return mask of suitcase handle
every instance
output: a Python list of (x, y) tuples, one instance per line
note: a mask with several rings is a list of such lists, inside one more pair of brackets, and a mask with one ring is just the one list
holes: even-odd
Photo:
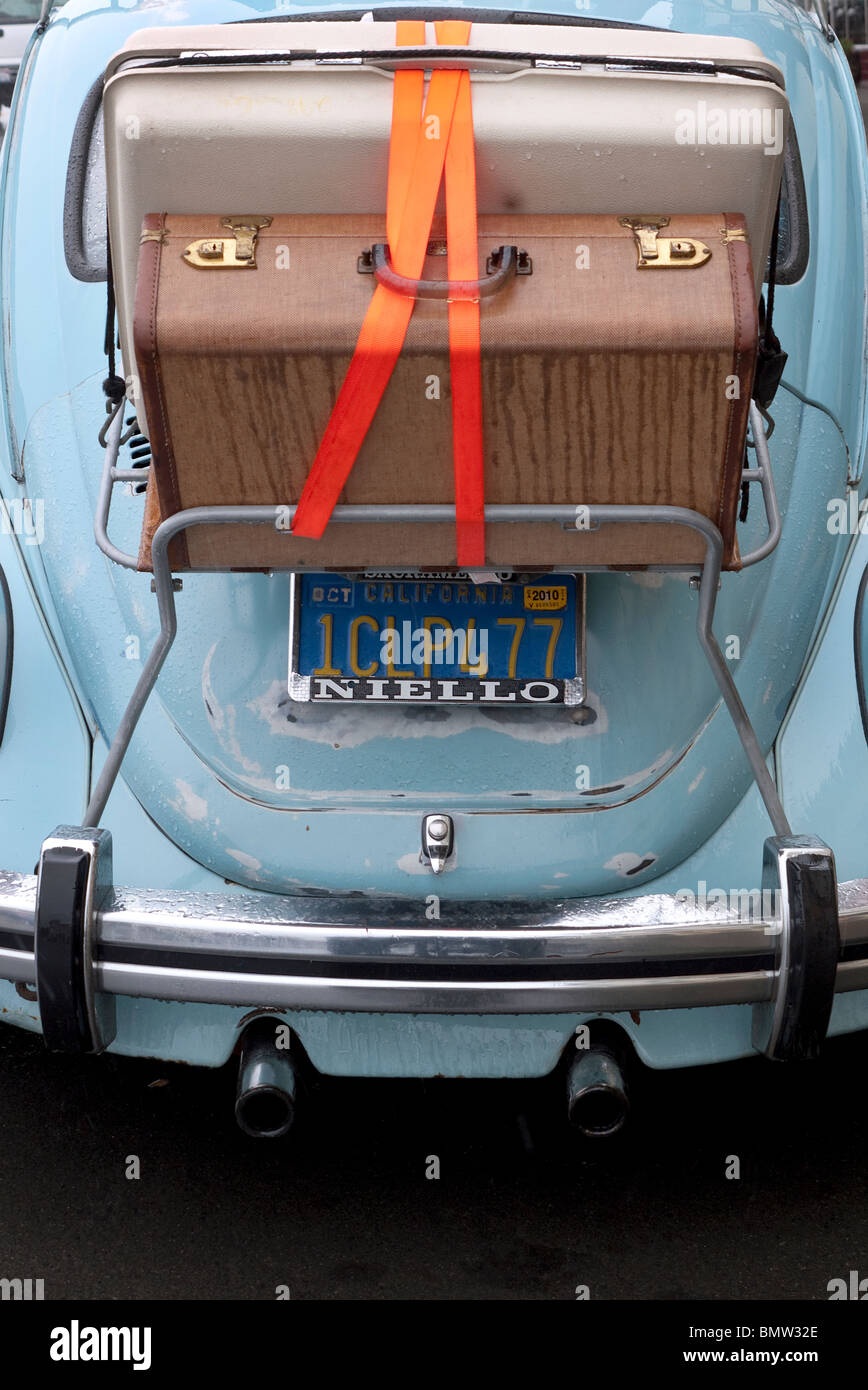
[(517, 275), (528, 275), (532, 273), (532, 261), (527, 252), (514, 246), (501, 246), (493, 251), (486, 261), (486, 276), (478, 280), (415, 280), (400, 275), (392, 269), (388, 247), (382, 243), (374, 245), (359, 257), (358, 268), (360, 273), (372, 273), (380, 284), (398, 293), (418, 299), (474, 300), (495, 294)]

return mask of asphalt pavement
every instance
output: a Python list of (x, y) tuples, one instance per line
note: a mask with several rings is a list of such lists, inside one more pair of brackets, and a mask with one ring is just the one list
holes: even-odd
[(794, 1068), (754, 1059), (718, 1067), (638, 1075), (633, 1082), (633, 1120), (623, 1139), (578, 1143), (566, 1126), (560, 1077), (528, 1082), (311, 1080), (302, 1096), (296, 1128), (282, 1141), (254, 1141), (238, 1132), (233, 1117), (235, 1068), (212, 1071), (111, 1057), (72, 1059), (46, 1054), (39, 1038), (2, 1027), (0, 1034), (0, 1278), (43, 1278), (46, 1299), (276, 1299), (359, 1300), (572, 1300), (583, 1285), (592, 1299), (828, 1299), (829, 1280), (868, 1273), (868, 1110), (865, 1099), (868, 1034), (830, 1041), (822, 1062)]

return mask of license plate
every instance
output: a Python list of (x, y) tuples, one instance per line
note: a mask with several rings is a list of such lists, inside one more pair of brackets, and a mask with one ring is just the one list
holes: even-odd
[(426, 702), (526, 706), (583, 703), (583, 657), (584, 577), (566, 573), (484, 582), (460, 574), (348, 576), (320, 573), (292, 575), (289, 694), (295, 700), (323, 702), (421, 703)]

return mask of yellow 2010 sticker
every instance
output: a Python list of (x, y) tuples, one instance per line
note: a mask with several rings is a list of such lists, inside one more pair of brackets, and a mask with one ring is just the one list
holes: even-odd
[(524, 592), (524, 606), (526, 610), (543, 611), (551, 611), (565, 608), (567, 604), (567, 586), (526, 586)]

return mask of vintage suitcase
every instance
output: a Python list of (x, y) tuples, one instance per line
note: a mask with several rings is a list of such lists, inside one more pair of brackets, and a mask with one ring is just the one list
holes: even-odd
[[(484, 301), (481, 314), (485, 492), (488, 503), (626, 503), (691, 507), (714, 520), (723, 533), (728, 564), (736, 564), (735, 519), (757, 339), (757, 320), (751, 262), (743, 217), (722, 214), (650, 219), (607, 216), (488, 216), (480, 219), (480, 276), (491, 253), (513, 244), (523, 253), (525, 270)], [(219, 218), (163, 214), (146, 218), (139, 267), (135, 324), (136, 364), (151, 431), (155, 488), (150, 515), (203, 505), (297, 502), (350, 360), (373, 287), (372, 276), (359, 271), (360, 257), (386, 236), (382, 217), (275, 216), (256, 233), (255, 268), (233, 268), (234, 240)], [(421, 299), (416, 305), (401, 356), (341, 499), (348, 503), (449, 503), (454, 495), (447, 304)], [(319, 541), (295, 539), (280, 531), (197, 527), (178, 542), (174, 563), (199, 568), (292, 563), (335, 566), (455, 564), (453, 525), (331, 525)], [(698, 553), (692, 533), (640, 526), (576, 534), (555, 525), (516, 524), (488, 527), (487, 560), (500, 566), (548, 566), (582, 556), (586, 563), (668, 563), (686, 541), (691, 559)], [(425, 274), (444, 279), (445, 257), (435, 239)], [(660, 265), (640, 264), (640, 247), (647, 239), (660, 250)], [(674, 243), (684, 258), (666, 265), (663, 251)]]
[[(471, 70), (478, 179), (480, 274), (493, 247), (514, 244), (527, 252), (534, 269), (486, 302), (482, 311), (486, 502), (669, 502), (695, 506), (722, 526), (729, 565), (737, 564), (735, 506), (756, 335), (756, 308), (774, 215), (789, 113), (779, 71), (752, 43), (701, 36), (541, 25), (473, 24), (466, 56), (439, 56), (431, 27), (423, 67), (461, 65)], [(295, 502), (334, 400), (373, 286), (355, 267), (360, 252), (383, 240), (393, 69), (414, 59), (396, 50), (394, 23), (289, 22), (144, 31), (109, 64), (104, 99), (111, 252), (125, 370), (156, 459), (141, 560), (160, 515), (199, 501)], [(346, 501), (450, 503), (453, 494), (445, 306), (419, 303), (392, 383), (346, 488)], [(321, 541), (306, 541), (258, 529), (190, 532), (174, 559), (195, 567), (449, 565), (455, 562), (454, 527), (330, 526)], [(488, 527), (487, 561), (542, 568), (555, 563), (691, 563), (703, 555), (702, 542), (685, 531), (611, 528), (584, 534), (521, 523)], [(703, 266), (638, 271), (636, 233), (618, 218), (636, 211), (668, 216), (661, 238), (700, 238), (712, 252)], [(256, 270), (194, 269), (182, 259), (189, 241), (232, 238), (223, 220), (253, 211), (271, 222), (260, 230)], [(443, 259), (432, 254), (425, 275), (444, 277)], [(288, 250), (288, 267), (278, 268), (278, 248)]]

